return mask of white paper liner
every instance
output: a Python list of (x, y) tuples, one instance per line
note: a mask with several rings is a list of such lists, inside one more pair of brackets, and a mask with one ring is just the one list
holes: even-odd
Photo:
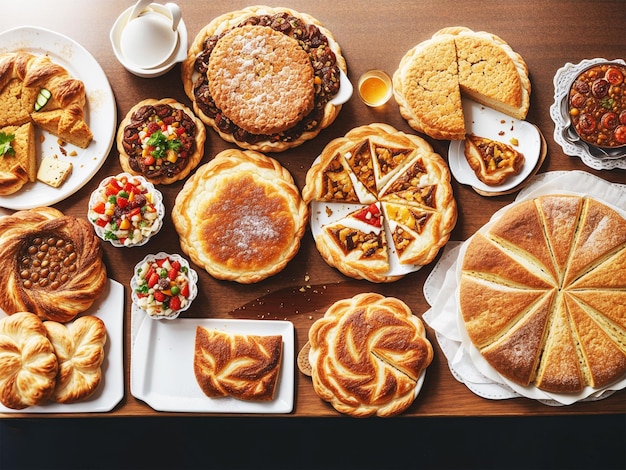
[[(545, 392), (533, 386), (521, 387), (498, 374), (484, 359), (468, 338), (458, 310), (458, 288), (459, 264), (470, 238), (465, 242), (448, 242), (441, 258), (424, 283), (424, 297), (431, 307), (423, 316), (423, 320), (434, 330), (440, 346), (447, 360), (451, 372), (455, 379), (464, 384), (474, 393), (481, 397), (494, 400), (524, 397), (536, 400), (544, 404), (554, 406), (568, 405), (580, 401), (592, 401), (606, 398), (615, 392), (626, 387), (626, 377), (619, 381), (601, 389), (586, 388), (579, 394), (558, 394)], [(518, 193), (515, 203), (527, 200), (546, 194), (583, 194), (566, 188), (577, 188), (584, 189), (584, 194), (593, 197), (614, 208), (626, 218), (626, 185), (613, 184), (588, 173), (580, 171), (542, 173), (536, 176), (529, 185)], [(490, 222), (479, 230), (486, 230), (509, 205), (494, 214)]]

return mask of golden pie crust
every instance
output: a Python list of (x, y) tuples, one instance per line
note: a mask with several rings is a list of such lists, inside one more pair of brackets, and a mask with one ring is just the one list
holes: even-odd
[[(214, 19), (197, 34), (189, 49), (187, 59), (182, 63), (181, 72), (185, 92), (193, 104), (194, 112), (207, 126), (211, 126), (223, 139), (242, 148), (262, 152), (279, 152), (295, 147), (315, 137), (335, 120), (341, 108), (340, 104), (330, 102), (339, 89), (339, 69), (347, 74), (346, 62), (332, 34), (316, 19), (307, 14), (284, 8), (274, 8), (266, 6), (252, 6), (224, 14)], [(233, 85), (232, 78), (244, 85), (244, 91), (226, 95)], [(253, 72), (254, 78), (242, 77), (247, 70)], [(280, 44), (280, 49), (271, 51), (270, 44)], [(308, 64), (304, 63), (302, 52), (308, 56)], [(278, 38), (275, 32), (280, 32), (285, 38)], [(313, 104), (310, 95), (310, 90), (314, 91)], [(283, 67), (289, 61), (289, 67)]]
[(31, 312), (46, 320), (68, 322), (89, 308), (104, 292), (107, 276), (100, 243), (88, 221), (64, 214), (50, 206), (17, 212), (0, 219), (0, 259), (4, 268), (0, 272), (0, 284), (4, 286), (0, 293), (0, 308), (9, 315), (23, 311)]
[[(320, 202), (354, 204), (364, 207), (374, 204), (383, 215), (380, 229), (354, 219), (354, 212), (326, 227), (321, 227), (320, 235), (315, 239), (318, 250), (327, 263), (351, 277), (367, 279), (374, 282), (388, 282), (397, 280), (401, 276), (389, 275), (390, 261), (387, 255), (382, 256), (381, 245), (392, 248), (400, 264), (421, 266), (430, 263), (448, 240), (457, 218), (457, 210), (450, 183), (450, 173), (446, 163), (423, 138), (401, 132), (386, 124), (376, 123), (351, 129), (344, 137), (335, 139), (326, 146), (307, 174), (302, 194), (305, 202)], [(337, 229), (353, 231), (357, 240), (377, 239), (376, 249), (362, 250), (353, 243), (338, 243)], [(387, 233), (392, 233), (391, 239), (387, 239)]]
[[(204, 125), (187, 106), (171, 98), (162, 99), (145, 99), (134, 105), (129, 111), (120, 124), (116, 137), (117, 146), (119, 154), (120, 165), (125, 172), (135, 175), (139, 175), (154, 184), (170, 184), (185, 178), (197, 167), (204, 155), (204, 148), (206, 137), (206, 131)], [(163, 112), (172, 113), (180, 123), (184, 121), (183, 127), (187, 130), (186, 144), (189, 148), (188, 156), (171, 165), (174, 170), (168, 171), (162, 171), (146, 169), (135, 161), (142, 158), (142, 145), (138, 138), (138, 127), (146, 123), (149, 117)]]
[(484, 31), (476, 32), (467, 27), (447, 27), (438, 31), (429, 39), (416, 45), (405, 54), (393, 76), (394, 96), (399, 106), (401, 115), (405, 118), (411, 127), (436, 139), (461, 140), (465, 138), (465, 124), (462, 103), (463, 96), (520, 120), (525, 119), (530, 103), (531, 86), (527, 66), (522, 57), (498, 36)]
[(216, 278), (246, 283), (257, 282), (281, 271), (297, 252), (308, 221), (308, 206), (303, 201), (290, 173), (277, 161), (258, 152), (231, 149), (220, 152), (214, 159), (198, 168), (185, 184), (176, 199), (172, 212), (172, 220), (179, 235), (182, 250), (190, 256), (191, 260)]
[(399, 299), (374, 293), (364, 293), (336, 302), (326, 311), (323, 317), (314, 322), (309, 331), (309, 360), (314, 389), (318, 396), (329, 403), (339, 412), (356, 417), (378, 416), (383, 417), (398, 415), (407, 409), (416, 398), (416, 388), (421, 375), (432, 361), (434, 354), (421, 320), (413, 314), (408, 306)]
[(555, 194), (542, 196), (513, 205), (491, 224), (477, 233), (468, 244), (462, 261), (459, 286), (459, 306), (464, 325), (470, 340), (490, 365), (502, 376), (521, 386), (534, 386), (544, 391), (558, 393), (578, 393), (588, 386), (599, 390), (626, 375), (626, 219), (616, 211), (596, 199), (574, 195)]

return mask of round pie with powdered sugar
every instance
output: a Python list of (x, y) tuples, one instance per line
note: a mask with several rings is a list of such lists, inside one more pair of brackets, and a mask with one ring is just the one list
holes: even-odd
[(279, 162), (258, 152), (229, 149), (218, 154), (210, 162), (203, 165), (190, 177), (177, 197), (172, 212), (172, 219), (180, 238), (181, 247), (194, 263), (202, 267), (215, 278), (246, 283), (258, 282), (281, 271), (298, 251), (308, 220), (308, 207), (303, 201), (291, 175)]

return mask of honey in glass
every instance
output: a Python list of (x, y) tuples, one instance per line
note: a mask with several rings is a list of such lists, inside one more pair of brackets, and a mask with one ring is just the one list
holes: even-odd
[(362, 75), (358, 82), (358, 86), (359, 96), (366, 105), (373, 107), (381, 106), (389, 100), (392, 94), (392, 83), (391, 79), (384, 71), (378, 70), (370, 70)]

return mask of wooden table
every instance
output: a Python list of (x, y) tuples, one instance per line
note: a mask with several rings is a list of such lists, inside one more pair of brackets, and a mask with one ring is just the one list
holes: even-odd
[[(572, 2), (567, 0), (547, 2), (541, 0), (510, 2), (436, 0), (419, 2), (408, 0), (378, 2), (360, 1), (344, 2), (291, 0), (284, 5), (316, 17), (334, 34), (347, 60), (350, 80), (355, 83), (360, 74), (370, 68), (380, 68), (392, 75), (405, 51), (443, 27), (458, 25), (491, 32), (502, 37), (527, 61), (532, 85), (531, 105), (527, 120), (540, 128), (547, 141), (548, 155), (540, 171), (584, 170), (612, 182), (626, 183), (625, 170), (591, 170), (579, 158), (566, 156), (552, 137), (554, 125), (548, 112), (553, 100), (553, 78), (556, 71), (567, 62), (577, 63), (586, 58), (620, 58), (626, 49), (622, 26), (626, 23), (626, 10), (622, 1)], [(78, 0), (24, 0), (3, 5), (3, 28), (31, 25), (46, 28), (68, 36), (81, 44), (95, 57), (106, 73), (116, 98), (118, 124), (133, 104), (145, 98), (172, 97), (189, 104), (183, 91), (179, 65), (161, 78), (143, 79), (131, 75), (116, 61), (108, 39), (109, 30), (118, 15), (133, 2), (118, 0), (82, 1)], [(427, 373), (425, 383), (418, 398), (404, 416), (499, 416), (573, 414), (612, 414), (626, 411), (624, 390), (604, 400), (561, 407), (550, 407), (525, 398), (497, 401), (480, 398), (454, 379), (431, 329), (427, 334), (435, 347), (435, 358)], [(229, 310), (282, 287), (339, 282), (347, 279), (322, 261), (308, 232), (305, 236), (300, 251), (283, 272), (258, 284), (246, 285), (216, 280), (200, 269), (199, 296), (186, 316), (226, 317)], [(290, 171), (301, 189), (310, 164), (328, 141), (344, 134), (353, 127), (374, 122), (385, 122), (405, 132), (414, 132), (401, 117), (393, 100), (380, 109), (367, 108), (355, 95), (343, 108), (336, 122), (313, 140), (293, 150), (273, 155)], [(468, 187), (452, 182), (460, 216), (450, 239), (464, 241), (486, 222), (495, 211), (513, 201), (516, 195), (481, 197)], [(180, 252), (179, 242), (170, 217), (166, 216), (163, 230), (146, 246), (119, 250), (103, 242), (109, 277), (128, 286), (134, 264), (148, 253), (161, 251)], [(419, 316), (429, 308), (421, 290), (433, 264), (394, 283), (378, 286), (362, 280), (358, 285), (362, 291), (372, 290), (403, 299)], [(191, 41), (198, 31), (213, 18), (228, 11), (249, 6), (249, 2), (233, 1), (180, 0), (182, 12)], [(174, 413), (158, 413), (131, 395), (129, 386), (130, 356), (130, 291), (126, 288), (125, 369), (125, 397), (113, 411), (99, 416), (166, 416)], [(66, 213), (85, 218), (89, 195), (104, 177), (121, 172), (117, 150), (113, 148), (100, 171), (75, 195), (54, 206)], [(334, 410), (315, 395), (310, 380), (296, 371), (295, 411), (289, 416), (338, 416)], [(296, 329), (296, 353), (305, 342), (309, 326), (323, 313), (315, 312), (289, 316)], [(232, 147), (209, 129), (203, 164), (220, 151)], [(183, 182), (161, 188), (168, 215)], [(447, 158), (448, 142), (428, 139), (437, 153)], [(353, 290), (346, 287), (345, 297), (353, 295)]]

